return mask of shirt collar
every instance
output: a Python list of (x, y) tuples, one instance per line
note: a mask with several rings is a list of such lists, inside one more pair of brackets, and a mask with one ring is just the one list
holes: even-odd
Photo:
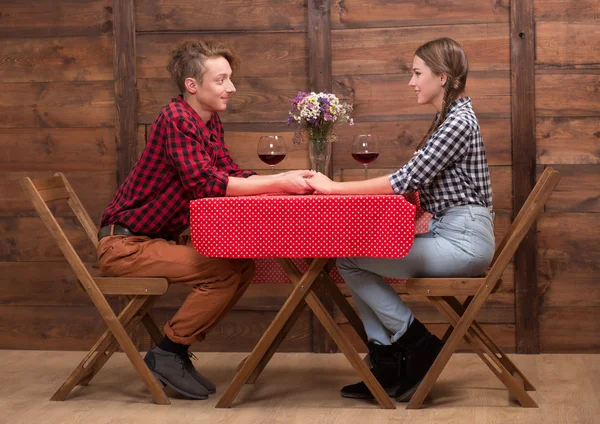
[(185, 100), (182, 94), (179, 94), (177, 98), (171, 100), (181, 103), (183, 107), (187, 109), (192, 115), (196, 120), (204, 124), (209, 130), (213, 130), (216, 127), (215, 112), (212, 113), (210, 118), (206, 123), (202, 119), (189, 103)]
[(458, 99), (451, 103), (448, 109), (448, 114), (452, 113), (459, 109), (460, 109), (464, 106), (466, 106), (470, 107), (471, 103), (471, 98), (467, 96), (466, 97), (462, 97)]

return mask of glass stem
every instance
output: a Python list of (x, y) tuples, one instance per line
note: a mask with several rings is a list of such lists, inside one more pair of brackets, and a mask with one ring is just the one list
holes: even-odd
[(368, 179), (368, 167), (369, 166), (365, 165), (365, 180)]

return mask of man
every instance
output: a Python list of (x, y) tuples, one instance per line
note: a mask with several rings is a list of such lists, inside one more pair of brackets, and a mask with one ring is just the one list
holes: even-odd
[(236, 92), (231, 76), (237, 60), (229, 49), (206, 42), (186, 42), (173, 51), (168, 70), (182, 93), (161, 111), (152, 126), (145, 149), (103, 215), (99, 237), (98, 254), (100, 268), (106, 276), (126, 276), (165, 277), (172, 283), (190, 285), (191, 292), (173, 318), (165, 324), (165, 338), (145, 356), (145, 360), (153, 374), (162, 382), (190, 398), (205, 399), (216, 390), (214, 385), (195, 370), (189, 358), (188, 347), (196, 340), (203, 340), (205, 334), (242, 296), (255, 272), (252, 260), (234, 260), (204, 257), (195, 250), (189, 240), (184, 244), (177, 244), (178, 235), (189, 225), (189, 201), (196, 198), (261, 194), (269, 192), (285, 192), (295, 194), (307, 194), (313, 191), (303, 178), (313, 175), (312, 171), (292, 171), (282, 174), (263, 176), (242, 169), (234, 163), (224, 143), (223, 132), (218, 112), (226, 110), (230, 96)]

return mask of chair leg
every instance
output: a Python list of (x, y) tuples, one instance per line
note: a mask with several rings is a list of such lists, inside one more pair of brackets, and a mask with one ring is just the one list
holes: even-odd
[[(480, 340), (475, 332), (474, 328), (470, 326), (464, 336), (475, 352), (497, 377), (524, 407), (537, 407), (536, 403), (527, 393), (521, 385), (505, 367), (496, 355), (489, 349), (487, 345)], [(457, 326), (461, 316), (447, 303), (441, 297), (428, 297), (443, 315), (445, 315), (452, 325)], [(459, 307), (460, 302), (456, 301)]]
[(446, 342), (443, 346), (439, 354), (412, 397), (407, 406), (407, 409), (418, 409), (422, 404), (427, 396), (452, 355), (455, 351), (460, 341), (464, 338), (467, 331), (489, 295), (493, 289), (493, 285), (484, 283), (479, 289), (467, 308), (464, 313), (454, 327), (454, 329)]
[(148, 312), (142, 319), (142, 323), (150, 335), (151, 338), (155, 345), (159, 344), (163, 340), (163, 335), (159, 328), (152, 317)]
[(296, 309), (301, 307), (301, 303), (309, 292), (316, 279), (317, 276), (322, 270), (328, 259), (316, 259), (311, 264), (306, 272), (290, 294), (282, 307), (261, 338), (243, 365), (219, 400), (216, 405), (217, 408), (226, 408), (230, 407), (233, 401), (238, 394), (242, 387), (259, 364), (287, 322), (294, 314)]
[[(134, 296), (131, 296), (129, 304), (124, 309), (119, 316), (120, 321), (127, 333), (131, 333), (145, 314), (149, 311), (159, 299), (159, 296), (140, 297), (133, 303)], [(115, 338), (112, 337), (113, 342), (105, 342), (105, 346), (101, 346), (98, 350), (98, 355), (87, 367), (92, 371), (80, 381), (78, 385), (88, 385), (90, 382), (112, 355), (117, 350), (119, 346)]]
[[(534, 386), (520, 370), (509, 358), (493, 340), (482, 328), (477, 321), (474, 321), (471, 327), (475, 336), (479, 339), (504, 366), (511, 375), (518, 375), (523, 381), (525, 391), (536, 391)], [(464, 313), (464, 308), (456, 298), (452, 297), (443, 297), (444, 301), (460, 316)]]
[[(117, 347), (116, 339), (127, 355), (138, 373), (151, 392), (157, 404), (171, 404), (161, 386), (151, 374), (125, 330), (123, 323), (127, 327), (131, 327), (133, 320), (140, 309), (144, 306), (153, 304), (157, 299), (150, 299), (146, 296), (136, 296), (121, 313), (118, 319), (113, 321), (105, 319), (109, 328), (92, 348), (74, 371), (53, 396), (51, 400), (60, 401), (64, 400), (78, 383), (85, 379), (88, 383), (110, 357)], [(103, 307), (111, 308), (106, 303)]]

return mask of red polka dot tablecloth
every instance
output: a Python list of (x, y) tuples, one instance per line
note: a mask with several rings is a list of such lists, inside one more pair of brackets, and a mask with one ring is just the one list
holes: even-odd
[[(216, 205), (222, 197), (217, 199), (202, 199), (203, 205), (198, 205), (199, 201), (192, 201), (190, 206), (192, 238), (195, 246), (198, 240), (203, 247), (207, 244), (206, 230), (215, 238), (218, 246), (222, 241), (219, 237), (219, 231), (214, 228), (222, 228), (223, 224), (209, 230), (209, 223), (226, 218), (224, 214), (220, 215), (214, 215)], [(291, 282), (277, 262), (276, 256), (255, 259), (256, 267), (256, 272), (252, 284), (287, 284)], [(405, 200), (416, 205), (414, 231), (417, 235), (428, 231), (431, 216), (420, 207), (418, 193), (407, 195)], [(335, 267), (329, 274), (333, 281), (338, 284), (343, 284), (344, 281)], [(292, 259), (301, 272), (305, 272), (308, 267), (307, 263), (301, 258)], [(248, 198), (229, 198), (221, 202), (219, 209), (222, 213), (228, 211), (224, 207), (224, 203), (229, 203), (231, 199), (249, 199)], [(405, 280), (385, 278), (392, 284), (401, 284)], [(244, 203), (234, 202), (236, 211), (235, 216), (239, 216), (239, 209)], [(284, 196), (299, 200), (301, 196)], [(250, 216), (249, 210), (241, 215), (245, 217)], [(257, 208), (259, 204), (253, 202), (253, 208)], [(255, 201), (266, 196), (256, 196)], [(241, 227), (242, 223), (241, 219), (236, 226)], [(256, 231), (256, 226), (247, 230)], [(228, 257), (242, 257), (238, 255)], [(293, 256), (280, 256), (293, 258)], [(338, 218), (342, 217), (338, 212)], [(388, 198), (393, 196), (384, 196)]]
[(414, 236), (415, 215), (416, 207), (402, 196), (392, 195), (368, 195), (340, 196), (311, 195), (307, 196), (272, 195), (208, 198), (193, 200), (190, 204), (190, 227), (194, 246), (203, 255), (213, 257), (246, 258), (300, 258), (360, 256), (377, 257), (401, 257), (406, 255), (411, 248)]

